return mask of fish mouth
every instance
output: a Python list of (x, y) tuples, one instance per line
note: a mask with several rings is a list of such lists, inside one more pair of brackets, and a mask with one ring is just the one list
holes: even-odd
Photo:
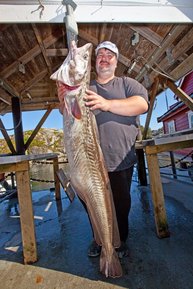
[(75, 96), (73, 100), (71, 100), (70, 105), (70, 110), (72, 115), (75, 119), (80, 120), (82, 116), (80, 107), (76, 97)]

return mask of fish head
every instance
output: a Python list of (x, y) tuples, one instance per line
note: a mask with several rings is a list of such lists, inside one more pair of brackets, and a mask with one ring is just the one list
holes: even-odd
[(60, 100), (62, 112), (64, 108), (67, 113), (77, 119), (81, 119), (81, 110), (78, 102), (77, 95), (84, 95), (80, 93), (80, 89), (87, 86), (90, 81), (91, 56), (92, 50), (92, 44), (88, 43), (81, 47), (77, 47), (75, 41), (72, 41), (69, 52), (65, 60), (56, 72), (53, 73), (50, 78), (56, 81), (58, 93), (59, 100)]
[(88, 72), (90, 72), (90, 67), (92, 48), (92, 44), (90, 43), (88, 43), (83, 46), (78, 48), (73, 42), (70, 52), (71, 58), (69, 62), (69, 77), (71, 84), (73, 84), (75, 86), (81, 84), (82, 81), (85, 80), (85, 77), (88, 76)]
[(88, 84), (90, 80), (91, 56), (92, 52), (92, 44), (88, 43), (83, 46), (79, 47), (77, 47), (75, 42), (73, 41), (71, 44), (69, 52), (66, 58), (62, 64), (57, 71), (56, 71), (49, 77), (53, 80), (58, 81), (62, 83), (71, 87), (77, 86), (82, 84), (82, 82), (86, 80)]

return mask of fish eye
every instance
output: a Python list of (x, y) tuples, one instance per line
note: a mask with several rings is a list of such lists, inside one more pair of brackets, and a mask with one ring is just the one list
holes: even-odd
[(88, 53), (84, 54), (83, 59), (86, 60), (88, 59), (88, 54), (86, 54)]

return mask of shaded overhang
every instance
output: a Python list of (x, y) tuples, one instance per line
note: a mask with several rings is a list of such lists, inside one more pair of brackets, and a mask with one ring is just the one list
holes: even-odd
[[(193, 23), (193, 0), (152, 0), (114, 1), (106, 0), (96, 1), (90, 0), (86, 1), (78, 0), (74, 2), (76, 6), (74, 13), (77, 23), (102, 23), (106, 22), (111, 23), (121, 22), (138, 23)], [(66, 3), (70, 3), (73, 1), (41, 0), (35, 1), (31, 0), (27, 1), (19, 0), (0, 0), (0, 23), (12, 22), (16, 23), (39, 22), (60, 23), (64, 21), (66, 10)]]

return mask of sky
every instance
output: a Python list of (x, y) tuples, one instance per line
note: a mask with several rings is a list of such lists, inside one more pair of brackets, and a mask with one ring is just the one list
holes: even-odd
[[(153, 110), (149, 127), (153, 130), (155, 130), (162, 127), (162, 123), (157, 123), (157, 117), (161, 116), (162, 115), (169, 109), (166, 108), (170, 106), (177, 101), (174, 98), (174, 93), (170, 91), (172, 90), (167, 89), (167, 90), (156, 97), (156, 99)], [(22, 112), (23, 130), (25, 131), (34, 129), (41, 119), (45, 112), (46, 111), (36, 111), (32, 112)], [(62, 129), (63, 127), (62, 120), (62, 116), (59, 112), (59, 111), (55, 109), (50, 114), (45, 122), (42, 127), (45, 128)], [(0, 116), (1, 119), (9, 135), (14, 135), (12, 114), (8, 113), (3, 116)], [(140, 121), (141, 125), (145, 126), (145, 122), (146, 120), (147, 114), (145, 114), (140, 116)], [(0, 133), (0, 138), (4, 138), (1, 132)]]
[[(154, 107), (152, 112), (151, 119), (149, 126), (151, 129), (152, 130), (156, 130), (163, 127), (163, 123), (162, 122), (158, 123), (157, 120), (157, 118), (161, 116), (166, 112), (167, 112), (169, 108), (172, 104), (176, 103), (176, 101), (174, 97), (175, 94), (170, 89), (166, 89), (166, 90), (158, 95), (154, 103)], [(147, 113), (145, 114), (140, 116), (140, 121), (141, 125), (145, 126), (146, 116), (147, 118)]]

